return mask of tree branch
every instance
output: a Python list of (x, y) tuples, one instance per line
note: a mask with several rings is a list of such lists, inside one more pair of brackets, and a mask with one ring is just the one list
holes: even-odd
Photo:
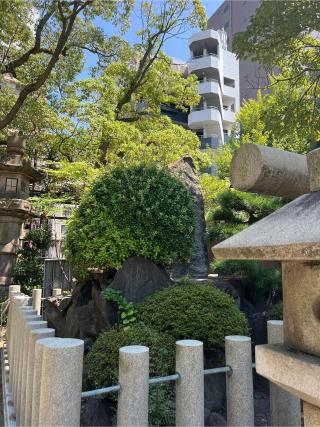
[[(35, 82), (25, 85), (21, 91), (15, 103), (9, 112), (5, 116), (4, 118), (0, 119), (0, 130), (4, 129), (7, 126), (13, 121), (29, 95), (42, 87), (48, 78), (59, 59), (61, 54), (63, 54), (65, 47), (73, 28), (76, 18), (84, 8), (93, 2), (93, 0), (88, 0), (82, 3), (76, 0), (74, 3), (72, 12), (67, 19), (63, 16), (62, 28), (55, 48), (51, 55), (51, 57), (43, 73), (39, 75)], [(30, 56), (30, 50), (22, 57), (26, 58), (19, 66), (26, 62)], [(47, 22), (49, 18), (48, 15), (54, 12), (48, 12), (42, 21), (43, 25)], [(58, 7), (62, 8), (60, 0), (58, 2)], [(40, 34), (40, 43), (41, 41), (41, 31), (37, 32)]]

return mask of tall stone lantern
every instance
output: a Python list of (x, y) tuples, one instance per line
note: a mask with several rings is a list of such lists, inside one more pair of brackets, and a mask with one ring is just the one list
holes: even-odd
[(212, 248), (216, 258), (233, 259), (278, 260), (282, 262), (282, 274), (284, 321), (284, 344), (263, 345), (256, 347), (256, 368), (258, 373), (302, 400), (304, 409), (304, 426), (320, 426), (320, 420), (320, 149), (315, 150), (304, 156), (253, 144), (245, 144), (235, 154), (231, 168), (231, 179), (233, 187), (245, 191), (295, 198), (293, 201), (248, 228)]
[(20, 135), (8, 136), (6, 153), (0, 156), (0, 295), (6, 294), (8, 285), (12, 283), (13, 268), (15, 264), (17, 251), (20, 246), (20, 238), (22, 234), (22, 226), (25, 220), (35, 216), (36, 212), (30, 203), (26, 200), (29, 196), (29, 184), (43, 179), (43, 175), (32, 167), (30, 163), (23, 158), (25, 153), (25, 139)]

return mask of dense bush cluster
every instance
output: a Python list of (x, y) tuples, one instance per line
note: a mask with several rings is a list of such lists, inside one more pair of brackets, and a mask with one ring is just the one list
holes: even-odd
[(269, 320), (283, 320), (283, 305), (281, 301), (280, 303), (274, 304), (271, 308), (267, 314), (268, 321)]
[(224, 340), (226, 335), (246, 335), (249, 333), (247, 323), (244, 315), (240, 311), (231, 297), (225, 293), (216, 288), (211, 284), (202, 284), (191, 283), (183, 285), (176, 285), (157, 292), (147, 298), (140, 308), (140, 316), (142, 321), (147, 324), (160, 331), (169, 333), (176, 339), (196, 339), (204, 342), (205, 347), (210, 348), (224, 348)]
[(18, 258), (14, 268), (13, 278), (15, 284), (21, 285), (21, 290), (28, 295), (32, 293), (32, 289), (38, 287), (42, 287), (44, 268), (43, 252), (49, 249), (52, 243), (52, 232), (51, 227), (47, 224), (43, 224), (37, 229), (33, 229), (28, 231), (25, 236), (22, 249), (18, 250)]
[(247, 298), (254, 303), (261, 301), (266, 301), (272, 298), (272, 294), (281, 289), (281, 271), (275, 268), (264, 268), (259, 261), (249, 260), (214, 260), (210, 266), (213, 271), (221, 275), (232, 276), (243, 279), (243, 287)]
[(155, 167), (138, 166), (129, 168), (120, 168), (106, 174), (96, 181), (89, 193), (85, 197), (69, 222), (65, 245), (66, 253), (71, 264), (77, 272), (84, 276), (88, 268), (119, 268), (124, 260), (131, 256), (141, 255), (161, 265), (169, 265), (176, 259), (186, 260), (189, 256), (193, 245), (195, 216), (192, 197), (182, 183), (164, 171)]
[(255, 222), (263, 218), (282, 206), (284, 201), (280, 198), (240, 192), (230, 189), (223, 192), (215, 198), (215, 207), (210, 209), (206, 216), (207, 224), (207, 237), (213, 243), (217, 243), (228, 238), (244, 229)]
[[(96, 387), (102, 387), (118, 383), (118, 372), (119, 350), (121, 347), (129, 345), (144, 345), (150, 348), (150, 377), (155, 377), (174, 373), (175, 345), (174, 339), (169, 335), (161, 333), (141, 323), (137, 323), (126, 330), (122, 329), (111, 329), (101, 334), (86, 357), (85, 364), (89, 372), (90, 376)], [(150, 425), (174, 425), (174, 393), (172, 385), (168, 384), (161, 384), (150, 388), (149, 403), (149, 419)], [(116, 400), (116, 395), (112, 397)]]

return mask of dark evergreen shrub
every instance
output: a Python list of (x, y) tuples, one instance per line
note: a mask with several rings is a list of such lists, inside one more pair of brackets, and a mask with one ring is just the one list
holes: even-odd
[(282, 302), (280, 303), (274, 304), (268, 312), (267, 315), (268, 320), (283, 320), (283, 306)]
[(39, 229), (33, 229), (28, 231), (25, 236), (23, 244), (23, 248), (18, 251), (18, 258), (14, 268), (13, 278), (15, 284), (21, 285), (21, 291), (29, 295), (31, 294), (33, 288), (42, 288), (44, 265), (43, 253), (52, 245), (52, 232), (51, 227), (47, 224), (42, 224)]
[(168, 333), (176, 339), (196, 339), (204, 342), (204, 347), (209, 348), (224, 349), (224, 344), (225, 336), (230, 335), (248, 335), (249, 332), (247, 322), (244, 315), (240, 311), (231, 297), (210, 284), (203, 284), (192, 283), (176, 285), (157, 292), (147, 298), (140, 307), (140, 317), (143, 322), (153, 327), (159, 331)]
[[(105, 332), (100, 335), (85, 359), (85, 365), (88, 371), (90, 378), (96, 387), (103, 387), (118, 384), (118, 375), (119, 349), (124, 346), (133, 345), (144, 345), (150, 348), (150, 377), (155, 377), (174, 373), (175, 359), (175, 341), (171, 336), (157, 331), (141, 323), (138, 323), (131, 326), (129, 330), (119, 329), (112, 329)], [(166, 383), (150, 387), (149, 402), (149, 425), (174, 425), (174, 385)], [(111, 397), (116, 400), (117, 396), (116, 394)]]
[(124, 260), (131, 256), (141, 255), (161, 265), (169, 265), (176, 259), (186, 260), (192, 251), (195, 217), (192, 197), (182, 183), (164, 171), (155, 167), (137, 166), (135, 167), (116, 169), (102, 176), (93, 186), (90, 192), (86, 195), (70, 221), (65, 243), (66, 253), (71, 264), (78, 272), (85, 275), (88, 268), (119, 268)]

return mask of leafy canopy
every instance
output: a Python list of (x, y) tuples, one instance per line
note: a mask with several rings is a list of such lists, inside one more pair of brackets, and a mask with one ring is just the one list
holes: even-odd
[[(273, 92), (276, 107), (273, 103), (273, 97), (266, 98), (266, 104), (271, 102), (271, 112), (273, 121), (267, 122), (267, 116), (263, 122), (268, 130), (271, 125), (271, 133), (276, 128), (280, 138), (287, 134), (293, 137), (293, 147), (296, 148), (298, 139), (302, 138), (301, 148), (305, 149), (307, 140), (319, 141), (319, 116), (320, 50), (320, 40), (318, 35), (320, 28), (320, 2), (316, 0), (263, 0), (249, 24), (246, 31), (236, 34), (233, 41), (233, 49), (241, 59), (247, 59), (261, 63), (267, 68), (271, 76), (270, 87), (280, 85), (280, 90)], [(286, 136), (287, 141), (285, 145), (289, 145), (289, 138)], [(270, 106), (266, 105), (265, 114)]]
[(124, 260), (131, 256), (140, 255), (162, 265), (170, 265), (175, 259), (187, 259), (192, 249), (195, 216), (192, 197), (182, 183), (164, 171), (155, 167), (137, 166), (128, 168), (118, 168), (108, 172), (97, 180), (90, 191), (83, 199), (68, 225), (68, 229), (65, 242), (66, 252), (69, 260), (79, 274), (86, 275), (88, 268), (98, 268), (102, 269), (119, 268)]

